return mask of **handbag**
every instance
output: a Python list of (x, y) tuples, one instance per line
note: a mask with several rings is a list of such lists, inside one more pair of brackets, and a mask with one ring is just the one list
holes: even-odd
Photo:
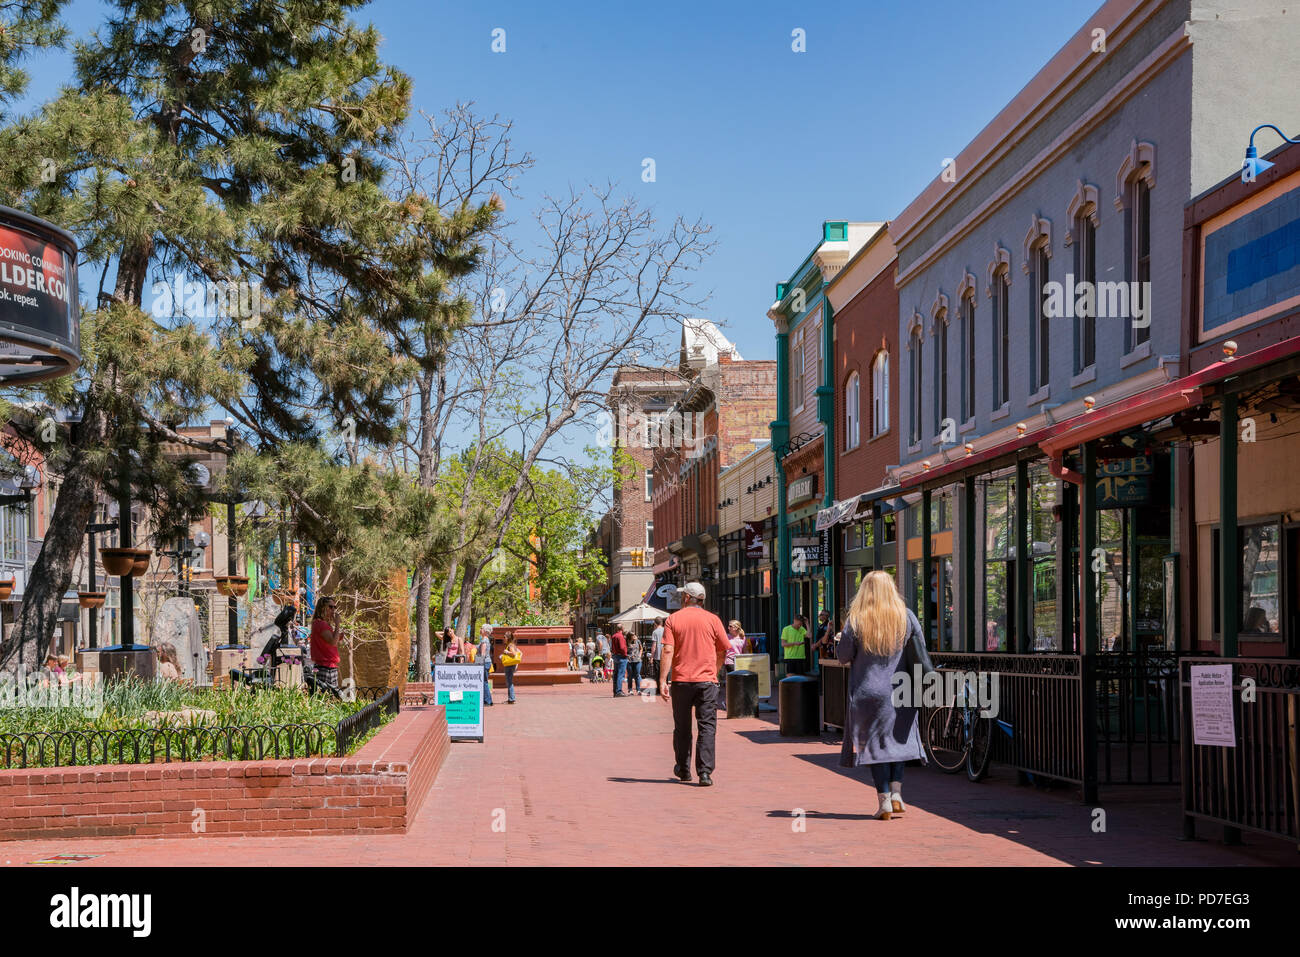
[(920, 664), (923, 676), (936, 670), (930, 658), (920, 631), (910, 628), (906, 641), (903, 655), (906, 672), (911, 673), (915, 665)]
[(517, 666), (521, 663), (522, 655), (520, 654), (511, 655), (503, 652), (501, 656), (501, 662), (503, 667)]

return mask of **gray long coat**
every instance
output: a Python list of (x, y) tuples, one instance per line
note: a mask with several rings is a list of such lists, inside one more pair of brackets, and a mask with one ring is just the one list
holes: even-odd
[(904, 652), (910, 642), (918, 640), (920, 649), (925, 648), (920, 623), (910, 609), (907, 614), (909, 632), (899, 650), (888, 658), (865, 652), (851, 626), (846, 624), (837, 647), (837, 660), (851, 665), (848, 678), (849, 702), (840, 763), (844, 767), (925, 759), (918, 726), (918, 708), (895, 708), (892, 701), (892, 680), (895, 673), (905, 669)]

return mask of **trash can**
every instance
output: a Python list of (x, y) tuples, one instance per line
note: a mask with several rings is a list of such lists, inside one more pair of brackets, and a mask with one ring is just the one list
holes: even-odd
[(814, 677), (803, 675), (790, 675), (779, 682), (778, 704), (779, 710), (779, 732), (781, 736), (814, 736), (819, 734), (819, 713), (818, 682)]
[(756, 672), (745, 670), (735, 670), (726, 675), (726, 701), (727, 719), (757, 716), (758, 700), (758, 676)]

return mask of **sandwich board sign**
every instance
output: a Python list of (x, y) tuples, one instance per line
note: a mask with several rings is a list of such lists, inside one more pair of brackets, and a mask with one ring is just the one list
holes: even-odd
[(477, 739), (480, 743), (484, 740), (483, 717), (483, 693), (485, 673), (482, 664), (441, 663), (434, 666), (435, 703), (444, 707), (450, 739)]

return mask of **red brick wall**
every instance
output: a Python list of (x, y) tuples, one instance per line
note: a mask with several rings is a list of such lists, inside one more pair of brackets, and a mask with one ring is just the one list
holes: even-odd
[[(898, 402), (899, 363), (898, 334), (898, 296), (894, 284), (896, 265), (886, 269), (854, 297), (847, 306), (835, 314), (835, 456), (837, 499), (874, 489), (885, 483), (886, 466), (899, 463)], [(889, 429), (879, 437), (871, 438), (872, 382), (871, 365), (882, 347), (889, 351)], [(861, 414), (859, 447), (851, 451), (844, 450), (846, 432), (845, 385), (854, 370), (859, 374)]]
[[(0, 840), (108, 836), (309, 835), (356, 833), (402, 833), (410, 825), (428, 793), (450, 746), (442, 707), (405, 709), (355, 755), (347, 757), (234, 762), (224, 761), (0, 771)], [(203, 830), (195, 831), (195, 808), (204, 811)]]

